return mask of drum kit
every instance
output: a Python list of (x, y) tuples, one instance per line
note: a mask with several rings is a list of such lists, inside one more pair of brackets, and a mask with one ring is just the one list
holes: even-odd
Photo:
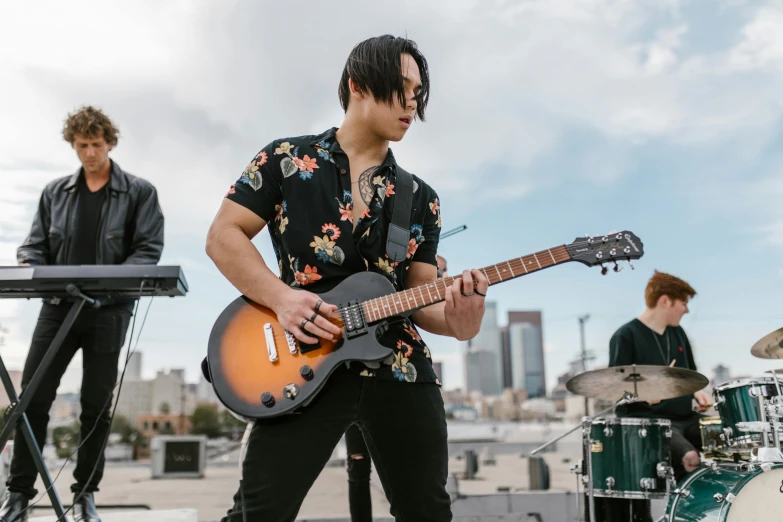
[[(603, 416), (619, 406), (636, 402), (653, 402), (691, 395), (709, 385), (708, 379), (696, 371), (664, 366), (629, 365), (612, 367), (585, 372), (570, 379), (565, 387), (577, 395), (614, 402), (609, 408), (582, 419), (582, 423), (530, 453), (535, 454), (581, 428), (583, 457), (572, 469), (581, 479), (585, 499), (584, 522), (603, 522), (601, 510), (596, 511), (596, 499), (666, 500), (666, 513), (657, 522), (757, 522), (783, 519), (783, 453), (781, 443), (783, 432), (783, 370), (773, 370), (759, 377), (732, 380), (715, 387), (713, 391), (714, 405), (719, 415), (700, 419), (702, 458), (700, 467), (676, 481), (671, 459), (672, 422), (668, 419)], [(783, 327), (767, 335), (753, 345), (751, 355), (764, 359), (783, 359)], [(649, 502), (646, 513), (632, 520), (649, 520)], [(626, 502), (631, 511), (633, 517), (634, 502)]]

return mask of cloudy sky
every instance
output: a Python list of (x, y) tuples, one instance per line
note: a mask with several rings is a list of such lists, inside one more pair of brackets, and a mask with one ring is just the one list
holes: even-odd
[[(684, 322), (703, 374), (722, 361), (737, 374), (757, 373), (777, 366), (749, 355), (751, 344), (783, 323), (783, 129), (780, 87), (783, 76), (783, 4), (779, 1), (468, 0), (361, 2), (134, 1), (130, 2), (7, 2), (0, 4), (0, 265), (15, 264), (15, 250), (26, 235), (40, 191), (48, 181), (75, 171), (78, 159), (59, 134), (66, 114), (84, 103), (100, 106), (117, 122), (123, 136), (112, 157), (125, 169), (156, 184), (166, 219), (166, 246), (161, 264), (183, 265), (192, 290), (186, 298), (154, 301), (140, 343), (147, 376), (159, 368), (186, 367), (188, 380), (195, 381), (213, 320), (237, 294), (204, 255), (205, 232), (227, 189), (259, 148), (278, 137), (319, 132), (342, 121), (336, 90), (344, 62), (354, 43), (387, 32), (415, 39), (431, 63), (432, 91), (427, 123), (417, 123), (393, 149), (400, 163), (432, 184), (440, 194), (445, 230), (465, 224), (469, 229), (440, 243), (452, 271), (493, 263), (571, 241), (577, 236), (627, 229), (642, 237), (647, 255), (635, 267), (602, 277), (595, 271), (573, 263), (491, 288), (500, 310), (543, 309), (549, 385), (580, 349), (577, 317), (588, 312), (587, 341), (599, 364), (606, 363), (608, 339), (616, 328), (642, 311), (644, 284), (655, 268), (686, 278), (699, 291)], [(34, 301), (0, 301), (0, 321), (8, 330), (2, 356), (10, 368), (21, 368), (40, 304)], [(446, 388), (461, 386), (461, 360), (455, 340), (428, 336), (435, 359), (444, 362)], [(271, 267), (276, 266), (266, 231), (254, 241)], [(81, 364), (76, 359), (61, 389), (78, 388)]]

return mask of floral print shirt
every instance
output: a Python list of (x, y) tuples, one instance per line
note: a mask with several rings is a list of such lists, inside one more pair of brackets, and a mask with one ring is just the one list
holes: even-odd
[[(303, 136), (273, 141), (256, 154), (225, 196), (249, 209), (266, 221), (276, 256), (281, 280), (293, 287), (304, 287), (316, 293), (328, 291), (348, 276), (360, 271), (373, 271), (386, 276), (398, 291), (402, 289), (411, 260), (437, 265), (436, 255), (441, 226), (439, 199), (435, 191), (415, 175), (411, 219), (411, 234), (407, 258), (399, 263), (390, 262), (386, 253), (386, 241), (395, 191), (397, 165), (390, 148), (385, 160), (372, 175), (373, 197), (354, 227), (353, 202), (348, 158), (336, 140), (335, 127), (317, 136)], [(364, 375), (407, 382), (424, 382), (440, 384), (433, 370), (430, 352), (411, 320), (399, 318), (391, 321), (380, 339), (381, 344), (393, 349), (393, 354), (380, 365), (352, 364), (351, 369)]]

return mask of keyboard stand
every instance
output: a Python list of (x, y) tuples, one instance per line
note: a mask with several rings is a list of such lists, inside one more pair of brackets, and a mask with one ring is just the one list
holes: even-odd
[(34, 394), (44, 377), (56, 354), (85, 304), (89, 304), (95, 307), (100, 307), (100, 301), (89, 297), (83, 294), (73, 285), (68, 285), (68, 293), (78, 298), (71, 307), (40, 364), (36, 370), (29, 384), (22, 390), (21, 397), (17, 395), (1, 356), (0, 359), (0, 378), (8, 396), (10, 404), (6, 412), (6, 423), (0, 435), (0, 451), (5, 448), (7, 442), (17, 423), (21, 422), (21, 430), (41, 478), (50, 498), (53, 509), (61, 522), (68, 522), (63, 505), (53, 484), (51, 476), (46, 466), (40, 449), (34, 436), (25, 412)]

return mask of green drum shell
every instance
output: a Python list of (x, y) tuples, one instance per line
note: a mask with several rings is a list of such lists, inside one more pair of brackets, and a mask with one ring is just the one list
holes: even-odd
[[(765, 472), (757, 465), (753, 470), (749, 472), (747, 463), (734, 464), (723, 463), (714, 467), (702, 467), (687, 475), (678, 485), (676, 491), (682, 491), (681, 495), (673, 492), (668, 503), (664, 522), (726, 522), (732, 507), (731, 503), (724, 500), (720, 501), (715, 497), (719, 494), (723, 500), (731, 494), (736, 496), (745, 485), (758, 475)], [(783, 468), (783, 464), (769, 465), (769, 469)]]
[(748, 422), (761, 421), (758, 400), (753, 394), (758, 393), (767, 398), (778, 395), (772, 376), (763, 378), (741, 379), (727, 382), (715, 388), (713, 392), (715, 403), (715, 408), (719, 414), (724, 428), (730, 428), (732, 432), (731, 441), (727, 441), (728, 446), (753, 447), (762, 445), (762, 434), (745, 432), (737, 429), (737, 422)]
[[(658, 465), (662, 463), (668, 466), (670, 461), (671, 435), (671, 421), (664, 419), (626, 418), (596, 419), (591, 426), (590, 435), (590, 466), (593, 483), (593, 495), (599, 497), (645, 499), (663, 498), (666, 494), (666, 478), (661, 478), (658, 474)], [(654, 488), (646, 489), (640, 484), (644, 478), (655, 479)], [(606, 481), (611, 478), (614, 483), (610, 489)], [(646, 436), (641, 437), (640, 429), (646, 430)], [(611, 429), (611, 433), (606, 432), (605, 429)]]

